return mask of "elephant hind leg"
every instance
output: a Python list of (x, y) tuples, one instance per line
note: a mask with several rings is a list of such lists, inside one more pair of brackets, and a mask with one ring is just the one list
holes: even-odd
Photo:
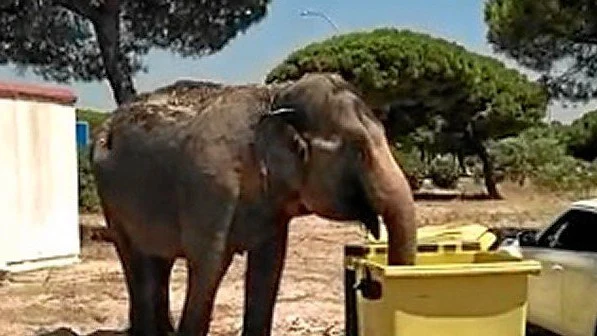
[(167, 259), (145, 254), (131, 244), (128, 240), (121, 237), (115, 243), (117, 252), (121, 261), (129, 295), (129, 318), (130, 326), (128, 334), (132, 336), (142, 335), (147, 336), (159, 336), (166, 335), (173, 330), (169, 307), (169, 281), (174, 259)]
[(152, 284), (149, 286), (154, 286), (149, 290), (155, 292), (154, 303), (154, 312), (159, 335), (166, 335), (166, 334), (174, 331), (169, 306), (169, 294), (170, 276), (174, 261), (174, 259), (168, 259), (156, 257), (150, 257), (147, 263), (151, 265), (149, 268), (153, 270), (152, 274), (149, 274), (149, 278)]

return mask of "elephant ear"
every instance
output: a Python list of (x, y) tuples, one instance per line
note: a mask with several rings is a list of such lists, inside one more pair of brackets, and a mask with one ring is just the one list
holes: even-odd
[(260, 166), (264, 189), (269, 193), (279, 195), (299, 190), (303, 180), (305, 166), (309, 159), (310, 150), (308, 143), (302, 136), (297, 128), (301, 128), (302, 123), (296, 110), (291, 108), (278, 108), (262, 116), (256, 128), (255, 149)]

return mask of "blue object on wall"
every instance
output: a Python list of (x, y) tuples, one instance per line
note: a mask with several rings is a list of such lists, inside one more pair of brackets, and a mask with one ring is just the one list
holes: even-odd
[(76, 142), (78, 147), (85, 147), (88, 145), (89, 141), (89, 125), (87, 121), (77, 121), (76, 124)]

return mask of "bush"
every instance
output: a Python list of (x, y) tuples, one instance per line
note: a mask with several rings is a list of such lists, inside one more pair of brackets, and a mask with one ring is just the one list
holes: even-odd
[(538, 187), (547, 191), (564, 192), (574, 192), (576, 197), (583, 198), (593, 196), (597, 185), (597, 162), (589, 163), (585, 161), (577, 159), (571, 156), (565, 156), (561, 161), (556, 164), (540, 166), (533, 180)]
[(597, 159), (597, 110), (587, 112), (577, 119), (573, 121), (571, 125), (566, 128), (567, 141), (566, 144), (571, 154), (575, 157), (587, 161), (591, 161)]
[(543, 167), (561, 164), (570, 158), (567, 155), (565, 146), (555, 133), (547, 128), (531, 128), (523, 132), (518, 137), (511, 137), (503, 139), (495, 143), (491, 146), (490, 150), (495, 159), (496, 167), (501, 168), (509, 179), (517, 182), (522, 186), (527, 178), (536, 178)]
[[(89, 156), (89, 147), (85, 148), (80, 148), (78, 151), (78, 182), (79, 198), (78, 202), (79, 206), (79, 211), (85, 213), (92, 213), (101, 211), (100, 201), (91, 169), (91, 164)], [(90, 133), (93, 134), (96, 128), (100, 126), (111, 114), (105, 112), (91, 109), (86, 109), (78, 108), (76, 111), (76, 119), (82, 121), (86, 121), (89, 123)]]
[(403, 150), (399, 149), (395, 146), (392, 146), (392, 153), (396, 161), (399, 165), (403, 171), (407, 179), (410, 186), (413, 191), (419, 190), (425, 177), (426, 173), (425, 165), (421, 159), (419, 151), (415, 149), (407, 150)]
[(85, 213), (90, 213), (99, 212), (101, 209), (100, 202), (96, 187), (91, 168), (91, 164), (89, 154), (89, 149), (87, 146), (86, 148), (78, 150), (78, 187), (79, 197), (78, 201), (79, 207), (79, 211)]
[(430, 177), (435, 185), (440, 188), (448, 189), (452, 189), (456, 188), (459, 178), (460, 174), (460, 170), (458, 164), (453, 155), (449, 155), (441, 156), (436, 158), (431, 162), (430, 169)]
[(492, 145), (491, 150), (492, 154), (495, 158), (496, 165), (502, 168), (510, 180), (517, 181), (522, 185), (525, 179), (529, 179), (540, 189), (552, 192), (574, 192), (578, 196), (591, 194), (597, 185), (597, 162), (591, 163), (577, 159), (567, 154), (565, 141), (551, 130), (535, 128), (527, 130), (518, 136), (504, 139)]

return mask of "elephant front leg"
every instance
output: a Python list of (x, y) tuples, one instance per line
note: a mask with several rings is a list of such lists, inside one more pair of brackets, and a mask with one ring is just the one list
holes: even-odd
[(248, 253), (248, 264), (245, 283), (245, 306), (242, 336), (269, 336), (271, 333), (274, 308), (285, 259), (286, 253), (288, 230), (287, 225), (282, 225), (278, 233), (275, 238), (271, 239), (256, 249)]

